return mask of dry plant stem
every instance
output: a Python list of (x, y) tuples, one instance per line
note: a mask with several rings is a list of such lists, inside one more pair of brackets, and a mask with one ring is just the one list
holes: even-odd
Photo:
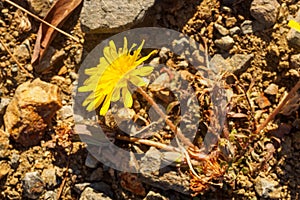
[(170, 128), (178, 137), (183, 143), (185, 145), (189, 147), (193, 147), (194, 146), (191, 141), (182, 134), (181, 130), (176, 127), (171, 120), (169, 120), (167, 115), (164, 114), (164, 113), (154, 101), (142, 88), (138, 87), (137, 90), (151, 105), (160, 116), (164, 119), (166, 123)]
[(16, 63), (20, 69), (24, 71), (28, 77), (33, 78), (33, 76), (19, 63), (17, 59), (11, 52), (9, 49), (4, 43), (0, 37), (0, 42), (5, 49), (11, 57)]
[(268, 117), (257, 129), (255, 133), (259, 133), (267, 126), (269, 122), (273, 120), (278, 113), (280, 112), (283, 107), (287, 102), (288, 100), (292, 98), (292, 97), (297, 91), (300, 87), (300, 79), (297, 83), (291, 90), (284, 98), (274, 110)]
[(152, 146), (157, 148), (167, 150), (165, 151), (181, 152), (181, 150), (175, 147), (169, 146), (168, 145), (157, 142), (152, 141), (145, 139), (138, 138), (125, 136), (117, 135), (116, 138), (117, 139), (130, 142), (138, 143), (143, 144), (148, 146)]
[(77, 38), (56, 27), (46, 21), (42, 19), (30, 12), (25, 9), (17, 4), (9, 0), (4, 0), (8, 3), (23, 11), (34, 18), (43, 23), (49, 26), (59, 32), (70, 38), (71, 38), (77, 42), (80, 43), (80, 40)]

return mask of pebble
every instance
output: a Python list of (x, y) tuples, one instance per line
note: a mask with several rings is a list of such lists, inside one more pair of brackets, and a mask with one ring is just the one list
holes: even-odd
[(41, 177), (45, 184), (46, 184), (47, 188), (51, 188), (55, 187), (58, 183), (56, 177), (56, 173), (55, 168), (50, 168), (48, 169), (44, 169), (42, 173)]
[(241, 25), (241, 29), (243, 34), (249, 34), (253, 33), (253, 22), (250, 20), (245, 20)]
[(40, 176), (38, 172), (29, 172), (27, 173), (26, 173), (22, 181), (23, 185), (23, 189), (25, 194), (28, 198), (34, 199), (38, 199), (40, 197), (44, 190), (44, 185), (43, 181)]
[(56, 192), (52, 191), (47, 191), (44, 195), (44, 200), (57, 200), (57, 196)]
[(229, 34), (229, 30), (222, 26), (222, 25), (215, 23), (214, 26), (221, 35), (225, 36)]
[(250, 65), (252, 58), (253, 60), (254, 55), (252, 54), (235, 54), (230, 58), (229, 62), (231, 66), (231, 71), (234, 72), (239, 72), (237, 73), (245, 72)]
[(89, 167), (90, 168), (96, 168), (98, 165), (99, 161), (95, 158), (89, 153), (88, 154), (85, 161), (85, 166)]
[(160, 194), (153, 191), (149, 191), (145, 198), (142, 200), (166, 200), (169, 199), (165, 197)]
[(98, 199), (105, 200), (112, 200), (111, 198), (106, 195), (102, 193), (98, 192), (92, 188), (88, 187), (81, 193), (81, 195), (79, 199), (80, 200), (94, 200)]
[(230, 17), (226, 19), (225, 22), (226, 27), (230, 28), (234, 26), (236, 24), (237, 20), (235, 17)]
[(166, 61), (168, 59), (168, 55), (166, 54), (171, 50), (165, 47), (162, 47), (159, 52), (159, 56), (162, 60), (162, 62)]
[(216, 39), (214, 43), (215, 43), (215, 45), (221, 49), (226, 50), (228, 50), (232, 48), (234, 44), (234, 41), (232, 37), (228, 36), (225, 36), (220, 39)]
[(236, 35), (237, 33), (237, 35), (241, 33), (241, 29), (238, 27), (236, 26), (230, 29), (229, 30), (230, 35)]
[(251, 4), (250, 11), (252, 16), (266, 28), (268, 28), (274, 25), (276, 21), (280, 5), (277, 1), (278, 0), (253, 0)]
[(73, 116), (73, 107), (69, 105), (66, 105), (62, 107), (59, 112), (61, 115), (62, 119), (67, 119)]
[(296, 69), (300, 67), (300, 54), (293, 54), (295, 55), (291, 55), (290, 59), (291, 67), (295, 68)]
[(278, 92), (278, 85), (271, 83), (273, 84), (271, 84), (263, 91), (267, 94), (272, 95), (276, 95)]
[(265, 198), (276, 199), (280, 199), (281, 197), (280, 192), (281, 188), (279, 187), (278, 186), (279, 183), (271, 178), (258, 176), (255, 180), (254, 182), (254, 186), (255, 190), (260, 197)]
[(13, 54), (17, 57), (19, 61), (27, 60), (31, 58), (30, 52), (29, 50), (30, 46), (26, 46), (28, 45), (25, 42), (23, 43), (21, 45), (17, 45), (15, 49), (14, 50)]
[(12, 168), (16, 169), (18, 167), (20, 160), (20, 155), (14, 152), (15, 153), (12, 153), (10, 160), (10, 165), (11, 163)]

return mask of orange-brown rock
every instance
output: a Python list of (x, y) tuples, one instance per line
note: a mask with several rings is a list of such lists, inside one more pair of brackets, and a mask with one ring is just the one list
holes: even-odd
[(58, 86), (48, 83), (44, 82), (39, 79), (35, 79), (34, 81), (30, 82), (26, 82), (20, 85), (16, 90), (14, 97), (9, 104), (7, 108), (6, 112), (4, 116), (4, 122), (6, 130), (15, 140), (25, 146), (36, 145), (40, 140), (44, 134), (47, 127), (50, 123), (52, 118), (55, 114), (62, 106), (60, 92)]

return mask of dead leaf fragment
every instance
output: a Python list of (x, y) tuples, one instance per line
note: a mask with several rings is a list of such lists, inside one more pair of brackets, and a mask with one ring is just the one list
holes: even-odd
[(137, 195), (145, 196), (145, 189), (140, 181), (137, 176), (138, 175), (128, 173), (126, 172), (121, 174), (121, 179), (120, 183), (123, 188)]
[[(54, 38), (57, 32), (52, 28), (43, 23), (41, 23), (38, 31), (31, 62), (32, 65), (35, 66), (35, 71), (40, 72), (39, 68), (39, 64), (44, 55), (47, 50), (47, 49)], [(82, 0), (58, 0), (51, 8), (44, 19), (46, 21), (56, 27), (61, 27), (67, 18), (80, 4)]]

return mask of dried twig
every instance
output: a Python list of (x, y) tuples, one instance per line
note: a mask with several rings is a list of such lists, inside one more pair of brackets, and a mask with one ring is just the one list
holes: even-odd
[(46, 21), (42, 19), (30, 12), (25, 9), (17, 4), (9, 0), (4, 0), (8, 3), (23, 11), (34, 18), (43, 23), (49, 26), (59, 32), (70, 38), (71, 38), (77, 42), (80, 43), (80, 40), (77, 38), (56, 27)]
[(11, 57), (16, 63), (20, 69), (24, 71), (28, 77), (33, 78), (33, 75), (28, 72), (19, 62), (17, 59), (12, 53), (2, 40), (0, 37), (0, 42), (1, 44), (5, 49)]
[(194, 146), (191, 141), (182, 134), (181, 130), (176, 127), (171, 120), (169, 120), (167, 115), (162, 111), (156, 103), (142, 88), (138, 87), (137, 90), (137, 92), (139, 92), (153, 107), (158, 114), (164, 119), (166, 123), (170, 128), (178, 137), (183, 143), (189, 147), (193, 147)]
[(292, 98), (292, 97), (297, 91), (300, 87), (300, 79), (297, 83), (283, 99), (279, 104), (272, 112), (268, 117), (257, 129), (255, 133), (259, 133), (267, 126), (269, 122), (273, 120), (278, 113), (280, 112), (283, 107), (288, 101), (288, 100)]

